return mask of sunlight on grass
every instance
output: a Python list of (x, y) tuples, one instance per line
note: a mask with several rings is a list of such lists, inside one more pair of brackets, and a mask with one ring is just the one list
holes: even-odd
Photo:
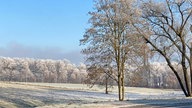
[(30, 98), (26, 99), (22, 99), (32, 106), (41, 106), (45, 104), (43, 102), (39, 100), (35, 100)]
[(117, 108), (117, 106), (116, 105), (106, 104), (74, 104), (70, 103), (72, 104), (60, 104), (50, 105), (39, 107), (36, 108)]
[(3, 108), (17, 108), (16, 105), (16, 104), (2, 100), (0, 100), (0, 107)]
[[(111, 89), (109, 94), (105, 94), (105, 88), (97, 85), (92, 88), (90, 88), (86, 85), (82, 84), (77, 84), (55, 83), (37, 83), (15, 82), (1, 82), (0, 80), (0, 95), (2, 100), (0, 100), (0, 107), (7, 108), (28, 107), (49, 108), (56, 108), (60, 107), (69, 108), (76, 108), (74, 107), (83, 108), (111, 108), (123, 105), (117, 101), (118, 99), (118, 91), (116, 86), (115, 86)], [(185, 99), (184, 95), (183, 95), (182, 91), (175, 90), (171, 89), (158, 89), (148, 88), (130, 87), (126, 87), (125, 90), (125, 98), (131, 101), (143, 100), (166, 99), (173, 99), (173, 101), (176, 99)], [(124, 101), (126, 106), (128, 101)], [(129, 105), (133, 105), (130, 102)]]

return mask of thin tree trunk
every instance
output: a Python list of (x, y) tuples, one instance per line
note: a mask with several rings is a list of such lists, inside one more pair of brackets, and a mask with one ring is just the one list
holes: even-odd
[(106, 94), (108, 94), (108, 81), (109, 77), (107, 75), (106, 77), (105, 88), (106, 88), (105, 91)]
[(124, 92), (125, 94), (124, 85), (124, 77), (123, 75), (121, 81), (122, 79), (122, 97), (121, 101), (125, 100), (124, 99)]
[(121, 68), (122, 77), (121, 75), (122, 87), (122, 102), (124, 100), (125, 92), (124, 84), (125, 86), (124, 77), (124, 60), (121, 65), (122, 69)]
[(12, 81), (13, 74), (12, 69), (9, 76), (9, 81)]
[(190, 72), (191, 84), (190, 83), (191, 88), (191, 92), (190, 96), (192, 96), (192, 43), (191, 41), (190, 54), (190, 64), (189, 62), (190, 66)]
[(118, 75), (118, 88), (119, 100), (121, 100), (121, 83), (119, 79), (120, 79)]

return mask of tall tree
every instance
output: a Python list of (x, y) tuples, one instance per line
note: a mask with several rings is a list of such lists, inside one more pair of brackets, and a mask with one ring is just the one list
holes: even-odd
[(81, 40), (81, 44), (88, 44), (87, 48), (83, 49), (83, 51), (82, 51), (87, 57), (90, 64), (94, 64), (95, 63), (100, 64), (104, 63), (102, 58), (108, 59), (109, 61), (111, 60), (108, 65), (115, 65), (115, 69), (117, 73), (113, 73), (112, 75), (116, 75), (117, 83), (118, 87), (119, 99), (120, 101), (124, 100), (124, 92), (125, 94), (124, 87), (125, 83), (124, 80), (125, 68), (125, 64), (129, 57), (131, 55), (142, 45), (137, 43), (139, 43), (139, 38), (135, 33), (134, 29), (130, 25), (130, 19), (134, 19), (135, 16), (138, 11), (137, 10), (134, 5), (135, 5), (135, 0), (97, 0), (95, 3), (95, 10), (97, 11), (91, 12), (88, 13), (91, 15), (89, 22), (91, 25), (91, 27), (85, 31), (84, 39)]
[[(190, 32), (189, 27), (192, 22), (192, 4), (191, 0), (164, 0), (160, 1), (156, 0), (148, 0), (144, 2), (143, 1), (141, 8), (143, 12), (142, 13), (142, 18), (137, 19), (136, 17), (138, 23), (135, 23), (135, 20), (133, 25), (135, 26), (140, 34), (146, 41), (151, 47), (152, 50), (158, 52), (164, 59), (167, 63), (170, 68), (174, 73), (184, 93), (187, 97), (192, 96), (191, 91), (192, 77), (191, 77), (192, 73), (192, 63), (190, 57), (191, 56), (189, 52), (192, 47), (191, 45), (190, 47), (191, 36)], [(177, 70), (173, 65), (173, 61), (176, 62), (182, 66), (182, 76), (181, 76)], [(182, 77), (183, 77), (184, 77), (184, 81), (182, 81)]]

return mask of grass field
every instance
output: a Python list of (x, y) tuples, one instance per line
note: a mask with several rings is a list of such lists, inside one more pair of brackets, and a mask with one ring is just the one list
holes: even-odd
[(147, 107), (152, 105), (159, 105), (161, 106), (173, 103), (173, 105), (183, 105), (187, 102), (188, 103), (192, 103), (192, 100), (184, 97), (183, 93), (181, 91), (175, 90), (165, 89), (167, 90), (159, 89), (140, 88), (130, 87), (126, 87), (126, 96), (125, 94), (126, 101), (120, 102), (118, 100), (117, 88), (115, 87), (111, 89), (109, 94), (104, 94), (104, 88), (103, 88), (96, 86), (92, 88), (90, 88), (86, 85), (80, 84), (60, 84), (56, 83), (52, 84), (48, 83), (32, 83), (12, 82), (0, 82), (0, 108), (31, 108), (35, 107), (40, 108), (53, 108), (51, 107), (59, 108), (77, 108), (75, 107), (88, 108), (92, 107), (99, 108), (110, 108), (115, 107), (113, 108), (135, 107), (139, 107), (143, 106)]

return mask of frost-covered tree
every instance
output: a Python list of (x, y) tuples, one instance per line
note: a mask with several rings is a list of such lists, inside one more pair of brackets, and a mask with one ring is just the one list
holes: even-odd
[(56, 65), (54, 64), (56, 64), (54, 60), (46, 60), (46, 64), (48, 71), (48, 75), (49, 73), (48, 78), (47, 80), (49, 80), (47, 81), (52, 83), (55, 82), (53, 83), (57, 82), (57, 78), (58, 80), (57, 76)]
[(7, 72), (5, 70), (5, 65), (7, 65), (7, 62), (5, 58), (1, 58), (0, 61), (0, 80), (2, 80), (2, 81), (7, 79), (5, 78), (7, 75), (6, 76)]
[(4, 58), (3, 61), (2, 60), (4, 67), (3, 65), (3, 70), (4, 70), (6, 74), (5, 75), (5, 79), (9, 81), (13, 81), (14, 78), (15, 80), (15, 74), (16, 76), (15, 72), (16, 74), (16, 65), (17, 67), (15, 60), (11, 58)]
[(69, 62), (66, 62), (67, 76), (67, 83), (72, 83), (72, 82), (75, 77), (75, 75), (73, 74), (75, 66), (74, 68), (74, 65)]
[(20, 58), (12, 58), (0, 57), (0, 80), (5, 81), (14, 81), (33, 82), (46, 82), (57, 83), (55, 82), (62, 83), (67, 83), (68, 79), (70, 83), (80, 83), (84, 80), (87, 73), (86, 71), (86, 67), (84, 64), (80, 64), (80, 66), (75, 65), (71, 63), (67, 60), (44, 60), (40, 59)]
[[(119, 99), (120, 101), (124, 100), (124, 95), (125, 91), (124, 89), (125, 81), (124, 83), (125, 68), (125, 64), (129, 57), (130, 56), (137, 52), (141, 46), (142, 41), (140, 41), (141, 39), (135, 34), (135, 30), (130, 24), (131, 19), (134, 19), (135, 15), (137, 15), (138, 12), (134, 5), (137, 5), (135, 4), (135, 0), (97, 0), (95, 3), (95, 11), (93, 12), (88, 12), (91, 16), (89, 22), (91, 25), (91, 27), (85, 31), (84, 39), (81, 40), (81, 44), (88, 44), (86, 48), (82, 50), (83, 54), (87, 55), (87, 60), (89, 60), (90, 64), (102, 64), (102, 58), (108, 59), (110, 61), (108, 65), (109, 67), (110, 65), (115, 66), (115, 73), (111, 75), (116, 75), (117, 85), (118, 85)], [(103, 65), (100, 66), (103, 68)]]
[(29, 65), (27, 60), (23, 59), (18, 59), (17, 62), (17, 71), (19, 71), (20, 75), (19, 74), (20, 78), (19, 76), (20, 81), (27, 82), (34, 79), (34, 75), (33, 74), (29, 68)]
[(56, 66), (57, 78), (57, 82), (61, 82), (59, 83), (64, 82), (66, 83), (67, 81), (67, 70), (66, 66), (65, 61), (62, 61), (60, 60), (56, 62)]
[[(150, 46), (152, 50), (158, 52), (167, 63), (170, 68), (175, 75), (186, 97), (192, 96), (191, 88), (192, 80), (192, 61), (191, 57), (190, 52), (192, 46), (190, 45), (191, 40), (190, 25), (192, 22), (192, 4), (191, 0), (160, 0), (162, 1), (154, 0), (145, 0), (142, 4), (141, 8), (142, 10), (142, 18), (135, 18), (133, 24), (137, 29), (139, 33), (146, 41)], [(179, 73), (173, 65), (173, 62), (176, 62), (182, 66), (182, 75), (179, 74)], [(184, 77), (184, 81), (182, 81), (182, 77)]]
[(34, 75), (36, 76), (36, 80), (39, 82), (43, 82), (48, 80), (49, 78), (49, 73), (45, 60), (39, 60), (35, 61), (35, 62), (34, 66), (35, 64), (34, 69), (35, 67)]
[(87, 69), (86, 71), (87, 68), (85, 64), (83, 63), (79, 63), (81, 64), (77, 67), (79, 70), (79, 74), (78, 72), (79, 78), (78, 76), (80, 83), (81, 81), (81, 83), (85, 81), (87, 74)]

